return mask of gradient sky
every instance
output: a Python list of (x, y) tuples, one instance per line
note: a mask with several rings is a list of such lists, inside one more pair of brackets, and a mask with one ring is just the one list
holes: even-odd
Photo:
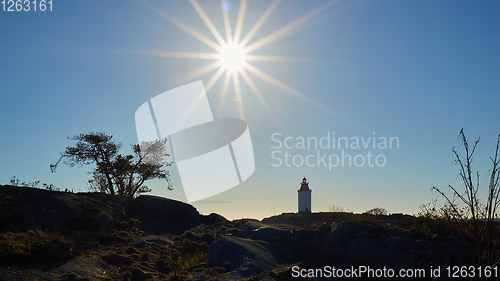
[[(228, 191), (193, 204), (202, 214), (217, 212), (228, 218), (260, 218), (297, 210), (297, 190), (304, 175), (311, 182), (313, 212), (327, 211), (330, 205), (340, 206), (349, 211), (362, 212), (375, 207), (383, 207), (391, 212), (416, 213), (421, 205), (438, 196), (428, 190), (433, 186), (444, 188), (449, 184), (459, 185), (457, 168), (450, 153), (452, 147), (461, 145), (458, 136), (462, 126), (471, 140), (482, 137), (474, 162), (486, 184), (489, 159), (500, 131), (500, 6), (499, 1), (335, 1), (321, 12), (253, 53), (259, 55), (292, 57), (294, 61), (250, 62), (253, 65), (316, 103), (302, 99), (254, 74), (248, 73), (272, 109), (272, 115), (241, 78), (242, 101), (235, 101), (234, 87), (230, 85), (225, 107), (220, 106), (223, 78), (219, 79), (207, 93), (215, 117), (237, 117), (241, 114), (236, 103), (242, 102), (252, 139), (256, 163), (255, 172), (247, 181)], [(6, 184), (13, 175), (23, 181), (41, 181), (77, 191), (85, 191), (90, 167), (74, 168), (61, 165), (56, 174), (50, 174), (49, 164), (55, 163), (66, 146), (74, 144), (66, 137), (93, 131), (105, 131), (123, 144), (122, 153), (130, 153), (129, 146), (137, 142), (134, 115), (138, 107), (156, 95), (191, 82), (202, 80), (206, 86), (216, 69), (195, 78), (189, 76), (213, 61), (162, 56), (161, 52), (214, 52), (171, 22), (170, 17), (216, 41), (189, 1), (139, 1), (99, 0), (71, 1), (53, 0), (53, 12), (0, 12), (0, 90), (1, 96), (0, 183)], [(353, 156), (370, 152), (375, 155), (382, 154), (388, 159), (384, 167), (337, 167), (329, 171), (328, 167), (274, 167), (272, 134), (281, 133), (283, 137), (324, 137), (330, 132), (339, 137), (397, 137), (400, 143), (399, 149), (353, 149), (344, 151)], [(324, 5), (326, 1), (282, 0), (249, 43), (256, 42)], [(164, 184), (155, 180), (148, 183), (154, 194), (180, 200), (185, 198), (177, 170), (171, 167), (174, 191), (167, 191)], [(249, 1), (241, 33), (248, 32), (273, 1)], [(221, 1), (213, 0), (198, 3), (221, 34), (225, 36)], [(229, 16), (234, 32), (240, 1), (230, 1)], [(288, 153), (306, 156), (317, 151), (291, 149)], [(320, 150), (322, 154), (341, 154), (340, 149)]]

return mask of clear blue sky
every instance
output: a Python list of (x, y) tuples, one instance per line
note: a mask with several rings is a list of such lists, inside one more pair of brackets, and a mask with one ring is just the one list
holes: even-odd
[[(193, 204), (201, 213), (217, 212), (229, 218), (253, 217), (259, 218), (297, 210), (297, 190), (304, 175), (308, 178), (312, 189), (312, 211), (328, 211), (329, 205), (337, 205), (354, 212), (362, 212), (375, 207), (383, 207), (392, 212), (417, 213), (420, 205), (435, 197), (429, 190), (433, 185), (444, 188), (449, 184), (458, 184), (458, 171), (450, 154), (452, 147), (459, 145), (458, 133), (463, 126), (471, 140), (481, 136), (475, 162), (486, 182), (489, 156), (493, 151), (500, 128), (500, 3), (496, 1), (335, 1), (321, 11), (255, 51), (253, 55), (279, 56), (296, 59), (281, 61), (251, 61), (250, 64), (302, 94), (302, 99), (249, 71), (248, 73), (272, 111), (271, 115), (241, 77), (241, 101), (237, 96), (231, 83), (224, 108), (220, 106), (223, 77), (206, 93), (216, 117), (238, 117), (241, 113), (235, 103), (242, 102), (254, 146), (256, 169), (251, 178), (231, 190)], [(214, 37), (189, 1), (71, 1), (53, 0), (53, 12), (0, 12), (0, 91), (1, 95), (0, 182), (5, 184), (13, 176), (25, 181), (41, 180), (59, 187), (85, 191), (89, 168), (60, 167), (57, 173), (51, 175), (49, 167), (70, 142), (68, 136), (93, 131), (104, 131), (123, 143), (123, 153), (130, 152), (129, 146), (137, 142), (134, 115), (138, 107), (156, 95), (187, 83), (202, 80), (206, 86), (216, 69), (195, 78), (190, 75), (214, 61), (159, 55), (168, 52), (208, 53), (214, 51), (175, 25), (175, 20), (215, 42)], [(323, 137), (329, 133), (350, 138), (399, 137), (399, 149), (346, 149), (344, 153), (383, 155), (387, 161), (383, 167), (316, 167), (272, 167), (278, 161), (271, 157), (276, 145), (270, 136), (279, 132), (282, 137)], [(249, 45), (308, 15), (328, 2), (289, 0), (280, 2), (250, 41)], [(272, 1), (249, 1), (242, 27), (242, 35), (246, 34), (271, 5)], [(200, 6), (225, 39), (225, 33), (221, 1), (200, 1)], [(176, 167), (171, 168), (174, 191), (169, 192), (160, 182), (150, 182), (154, 194), (185, 201)], [(240, 1), (232, 1), (227, 6), (233, 33), (236, 24)], [(316, 149), (289, 149), (288, 153), (302, 157), (317, 153)], [(341, 154), (339, 149), (319, 149), (322, 155)]]

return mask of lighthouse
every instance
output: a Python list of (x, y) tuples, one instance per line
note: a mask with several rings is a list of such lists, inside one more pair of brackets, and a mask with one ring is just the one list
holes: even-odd
[(300, 189), (298, 191), (298, 211), (299, 213), (304, 212), (311, 212), (311, 196), (312, 190), (309, 188), (308, 183), (306, 178), (304, 177), (302, 180)]

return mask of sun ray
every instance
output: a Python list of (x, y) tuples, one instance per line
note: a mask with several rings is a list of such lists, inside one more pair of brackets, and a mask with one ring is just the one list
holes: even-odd
[(206, 97), (204, 93), (199, 93), (195, 99), (182, 115), (176, 120), (177, 122), (177, 124), (181, 124), (191, 115), (194, 110), (205, 98)]
[(216, 61), (212, 63), (190, 74), (184, 79), (181, 79), (185, 81), (190, 81), (195, 78), (203, 75), (221, 66), (219, 61)]
[(241, 34), (242, 28), (246, 10), (247, 5), (247, 1), (245, 0), (241, 0), (239, 10), (237, 21), (235, 29), (234, 40), (234, 42), (239, 42), (239, 41)]
[(245, 118), (245, 114), (243, 104), (241, 100), (242, 98), (241, 87), (239, 81), (238, 73), (235, 71), (233, 72), (232, 72), (234, 88), (235, 88), (236, 100), (236, 101), (238, 105), (240, 116), (241, 119), (246, 120)]
[(224, 25), (226, 34), (226, 43), (230, 43), (233, 41), (232, 36), (231, 26), (230, 23), (228, 9), (224, 6), (226, 0), (221, 0), (221, 4), (223, 16)]
[(250, 45), (244, 48), (247, 53), (248, 53), (265, 45), (275, 40), (296, 28), (300, 25), (304, 23), (313, 18), (323, 11), (329, 6), (333, 4), (333, 1), (330, 1), (316, 9), (302, 17), (296, 20), (280, 29), (265, 37)]
[(320, 108), (329, 110), (327, 107), (313, 99), (307, 96), (287, 85), (266, 73), (259, 69), (247, 63), (244, 68), (251, 72), (272, 84), (290, 93), (299, 98)]
[(219, 104), (219, 115), (220, 115), (225, 104), (225, 99), (226, 99), (230, 81), (231, 77), (231, 73), (228, 71), (226, 71), (225, 74), (221, 96), (221, 98)]
[(177, 26), (184, 31), (200, 41), (218, 52), (220, 52), (221, 48), (221, 46), (209, 39), (199, 33), (188, 27), (184, 25), (176, 20), (172, 18), (170, 20), (173, 24)]
[(189, 27), (188, 27), (175, 19), (171, 17), (164, 12), (149, 3), (145, 1), (141, 1), (141, 3), (150, 9), (157, 14), (173, 24), (190, 35), (197, 39), (201, 42), (215, 50), (215, 51), (220, 52), (220, 51), (222, 47), (213, 41), (202, 35), (198, 32)]
[(209, 29), (218, 42), (220, 46), (222, 46), (226, 43), (223, 38), (215, 27), (212, 22), (201, 7), (196, 1), (197, 0), (190, 0), (190, 2), (197, 12), (202, 19), (205, 24)]
[(268, 8), (265, 12), (259, 19), (247, 34), (241, 41), (240, 44), (242, 46), (246, 46), (246, 45), (251, 39), (262, 25), (267, 19), (271, 14), (278, 4), (279, 4), (280, 0), (275, 0)]
[(205, 90), (206, 92), (210, 92), (209, 91), (218, 80), (224, 72), (225, 71), (223, 67), (220, 67), (218, 71), (214, 74), (207, 84), (206, 83)]
[(148, 56), (164, 57), (181, 58), (202, 59), (214, 60), (218, 59), (220, 55), (216, 53), (206, 53), (184, 52), (168, 52), (158, 51), (154, 51), (152, 52), (144, 52), (141, 54)]
[(245, 61), (256, 61), (277, 62), (310, 62), (311, 60), (312, 59), (293, 57), (277, 56), (257, 55), (245, 55)]
[(273, 120), (277, 123), (279, 123), (278, 119), (274, 113), (274, 111), (272, 110), (260, 91), (257, 87), (253, 81), (244, 69), (243, 69), (239, 71), (241, 75), (250, 88), (258, 99), (265, 109), (270, 115)]

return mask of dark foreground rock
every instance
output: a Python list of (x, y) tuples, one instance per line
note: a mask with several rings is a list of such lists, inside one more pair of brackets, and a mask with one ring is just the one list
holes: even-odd
[[(219, 276), (222, 280), (236, 280), (253, 275), (258, 275), (267, 280), (286, 280), (285, 276), (291, 277), (293, 265), (311, 269), (327, 266), (334, 266), (338, 268), (348, 268), (362, 266), (378, 269), (388, 268), (396, 271), (400, 269), (425, 269), (428, 276), (418, 280), (432, 280), (429, 275), (430, 269), (441, 267), (443, 271), (442, 276), (446, 274), (444, 267), (452, 264), (459, 266), (469, 266), (474, 264), (474, 248), (468, 243), (452, 238), (445, 239), (439, 237), (392, 228), (371, 223), (349, 221), (330, 226), (323, 225), (314, 230), (308, 230), (288, 225), (270, 225), (248, 221), (240, 226), (241, 232), (234, 233), (230, 236), (219, 236), (209, 248), (209, 261), (211, 265), (223, 266), (230, 271)], [(289, 265), (281, 272), (276, 274), (276, 262), (281, 265)], [(443, 277), (439, 280), (454, 280)], [(275, 267), (271, 271), (268, 267)], [(325, 280), (318, 277), (316, 280)]]
[[(353, 266), (369, 266), (373, 268), (414, 269), (453, 265), (474, 266), (474, 248), (469, 244), (454, 238), (408, 231), (385, 223), (373, 223), (354, 221), (320, 223), (317, 218), (346, 219), (348, 214), (331, 215), (297, 214), (298, 222), (294, 225), (284, 224), (282, 220), (293, 221), (293, 214), (258, 221), (249, 219), (229, 221), (217, 214), (201, 215), (193, 206), (178, 201), (152, 196), (141, 196), (136, 199), (121, 198), (97, 193), (81, 193), (77, 194), (7, 186), (0, 186), (0, 280), (45, 280), (50, 281), (83, 280), (363, 280), (355, 279), (293, 278), (293, 267), (311, 269), (332, 266), (339, 268), (349, 268)], [(391, 220), (387, 215), (382, 220)], [(432, 280), (425, 277), (419, 280)]]

